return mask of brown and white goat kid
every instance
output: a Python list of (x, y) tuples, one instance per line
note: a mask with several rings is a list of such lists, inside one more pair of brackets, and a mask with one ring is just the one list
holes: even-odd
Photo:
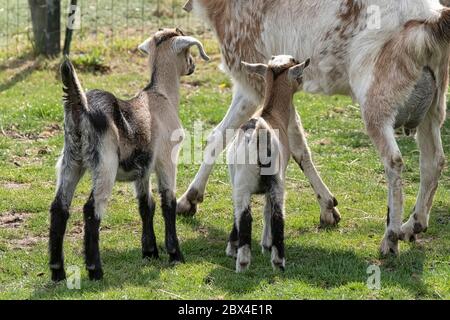
[(103, 278), (99, 249), (99, 229), (115, 180), (134, 182), (139, 209), (143, 224), (142, 233), (142, 254), (144, 258), (159, 258), (153, 226), (155, 204), (150, 191), (149, 177), (152, 172), (156, 172), (163, 214), (165, 222), (165, 243), (171, 262), (182, 262), (183, 258), (176, 233), (176, 170), (179, 141), (172, 141), (172, 134), (183, 129), (178, 115), (180, 76), (190, 75), (196, 70), (190, 51), (191, 46), (197, 46), (204, 60), (209, 60), (201, 43), (194, 38), (185, 36), (179, 29), (167, 29), (160, 31), (143, 43), (139, 48), (149, 55), (151, 82), (146, 88), (129, 101), (120, 100), (109, 92), (94, 90), (84, 93), (70, 60), (65, 60), (61, 67), (62, 80), (64, 85), (65, 133), (65, 143), (63, 153), (57, 165), (58, 172), (57, 193), (50, 210), (51, 217), (50, 236), (50, 266), (53, 281), (62, 281), (65, 277), (63, 254), (63, 240), (69, 215), (69, 210), (74, 194), (75, 188), (86, 170), (91, 171), (93, 183), (92, 192), (84, 208), (84, 232), (85, 260), (91, 281)]
[(289, 146), (288, 130), (291, 114), (295, 113), (293, 102), (293, 97), (301, 84), (303, 72), (310, 62), (299, 63), (293, 57), (281, 55), (272, 58), (268, 66), (264, 64), (248, 64), (243, 62), (243, 68), (250, 74), (261, 77), (265, 80), (266, 85), (264, 103), (261, 111), (252, 119), (242, 126), (240, 131), (231, 145), (228, 154), (228, 159), (230, 174), (233, 190), (234, 214), (234, 224), (226, 251), (229, 256), (236, 257), (236, 271), (240, 272), (245, 270), (249, 267), (251, 258), (251, 241), (252, 219), (250, 203), (252, 194), (265, 194), (266, 202), (264, 212), (264, 229), (261, 243), (263, 250), (271, 252), (272, 267), (284, 270), (285, 266), (284, 239), (284, 193), (285, 173), (291, 154)]
[[(202, 201), (206, 184), (213, 166), (212, 162), (219, 154), (223, 144), (222, 136), (228, 128), (238, 128), (254, 113), (263, 96), (263, 81), (248, 75), (241, 66), (240, 61), (260, 63), (268, 60), (272, 55), (289, 54), (301, 61), (311, 56), (311, 66), (304, 73), (303, 90), (310, 93), (339, 94), (349, 95), (360, 104), (366, 128), (380, 155), (385, 168), (389, 188), (388, 197), (389, 210), (385, 236), (381, 248), (382, 253), (398, 253), (398, 239), (414, 240), (416, 236), (427, 229), (433, 200), (445, 162), (440, 129), (445, 119), (448, 76), (450, 33), (450, 9), (444, 7), (436, 0), (325, 0), (305, 1), (283, 0), (189, 0), (185, 8), (192, 9), (212, 27), (220, 43), (224, 69), (232, 76), (235, 85), (233, 101), (225, 118), (210, 137), (205, 156), (209, 157), (209, 163), (203, 163), (195, 179), (179, 202), (178, 212), (194, 212), (198, 203)], [(404, 166), (402, 156), (395, 138), (395, 127), (403, 127), (409, 131), (417, 129), (417, 139), (421, 153), (420, 166), (421, 176), (420, 189), (415, 206), (408, 222), (402, 225), (403, 205), (403, 193), (401, 173)], [(321, 206), (321, 220), (330, 223), (336, 223), (338, 216), (333, 213), (333, 198), (314, 169), (298, 115), (293, 115), (289, 129), (289, 139), (292, 155), (310, 180)]]

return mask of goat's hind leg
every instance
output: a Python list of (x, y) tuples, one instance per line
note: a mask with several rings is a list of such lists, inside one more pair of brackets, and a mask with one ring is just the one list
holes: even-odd
[(237, 258), (237, 254), (239, 242), (238, 230), (237, 228), (236, 221), (234, 221), (232, 230), (230, 234), (229, 239), (226, 250), (226, 254), (228, 257)]
[(236, 272), (240, 273), (245, 271), (249, 268), (251, 261), (251, 246), (252, 224), (252, 216), (250, 203), (250, 199), (251, 195), (249, 193), (238, 191), (240, 190), (234, 190), (233, 198), (234, 200), (235, 220), (235, 224), (237, 229), (238, 237), (238, 247), (236, 263)]
[(401, 231), (401, 227), (403, 211), (403, 196), (402, 173), (404, 165), (403, 159), (399, 148), (395, 138), (395, 132), (392, 124), (388, 118), (381, 120), (377, 117), (375, 122), (372, 113), (377, 110), (377, 105), (368, 105), (363, 108), (363, 114), (365, 119), (367, 131), (378, 150), (385, 168), (386, 176), (388, 183), (388, 209), (386, 229), (385, 235), (381, 245), (381, 252), (384, 256), (390, 253), (397, 255), (399, 251), (398, 246), (398, 241), (402, 236)]
[(101, 154), (99, 162), (94, 164), (92, 169), (93, 181), (93, 189), (89, 198), (83, 209), (84, 213), (85, 231), (84, 237), (85, 253), (85, 259), (86, 267), (89, 273), (90, 280), (101, 280), (103, 277), (103, 271), (100, 257), (99, 244), (99, 232), (101, 220), (105, 213), (109, 198), (110, 198), (116, 177), (118, 166), (118, 156), (114, 148), (105, 148)]
[(420, 150), (420, 188), (416, 204), (413, 213), (407, 223), (402, 226), (402, 234), (405, 241), (416, 241), (416, 235), (426, 231), (428, 227), (429, 217), (434, 197), (438, 186), (438, 182), (445, 164), (445, 159), (440, 130), (441, 120), (439, 115), (436, 109), (430, 111), (423, 123), (418, 127), (417, 138)]
[(329, 189), (323, 181), (314, 164), (312, 159), (311, 152), (308, 145), (300, 117), (295, 110), (291, 114), (289, 128), (288, 127), (289, 142), (292, 154), (294, 159), (298, 164), (310, 182), (311, 185), (316, 194), (321, 209), (320, 218), (320, 222), (321, 226), (332, 226), (336, 225), (340, 222), (341, 218), (339, 211), (337, 208), (338, 202)]
[(285, 256), (284, 233), (285, 220), (284, 213), (284, 190), (280, 187), (278, 183), (274, 183), (267, 195), (268, 201), (269, 201), (267, 205), (269, 205), (271, 209), (270, 216), (270, 221), (272, 237), (271, 258), (272, 265), (275, 271), (277, 269), (284, 271), (285, 269)]
[(156, 239), (154, 230), (154, 226), (153, 222), (155, 210), (155, 203), (150, 191), (150, 184), (148, 176), (135, 182), (136, 195), (139, 203), (139, 210), (142, 221), (142, 255), (144, 259), (151, 259), (153, 258), (158, 259), (159, 255), (156, 243)]
[(66, 152), (58, 162), (57, 166), (58, 174), (57, 192), (50, 209), (50, 230), (49, 241), (50, 263), (50, 267), (52, 274), (52, 280), (56, 282), (64, 280), (66, 277), (64, 268), (63, 242), (69, 215), (69, 211), (77, 184), (78, 184), (85, 171), (81, 164), (70, 158)]
[(263, 254), (267, 252), (271, 252), (272, 244), (273, 244), (272, 233), (272, 207), (270, 197), (269, 195), (266, 195), (266, 201), (264, 209), (264, 224), (261, 242), (262, 252)]

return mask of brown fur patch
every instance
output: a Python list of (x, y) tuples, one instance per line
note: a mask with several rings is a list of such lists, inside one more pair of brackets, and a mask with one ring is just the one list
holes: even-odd
[(342, 3), (340, 10), (338, 14), (338, 18), (343, 22), (342, 27), (339, 28), (339, 34), (341, 38), (345, 39), (349, 38), (348, 37), (347, 33), (351, 26), (354, 26), (355, 29), (359, 23), (361, 14), (363, 7), (359, 0), (347, 0)]
[(167, 40), (168, 40), (174, 37), (180, 36), (184, 36), (184, 34), (180, 29), (176, 28), (177, 29), (162, 29), (158, 32), (155, 34), (154, 39), (156, 46), (159, 46), (160, 45)]

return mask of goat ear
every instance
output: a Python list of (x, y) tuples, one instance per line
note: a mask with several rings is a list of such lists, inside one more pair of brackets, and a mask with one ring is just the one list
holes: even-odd
[(254, 74), (258, 75), (262, 77), (265, 77), (268, 69), (268, 66), (264, 64), (250, 64), (245, 62), (241, 62), (241, 64), (243, 68), (246, 72), (250, 74)]
[(310, 64), (310, 59), (307, 59), (306, 61), (302, 63), (290, 68), (288, 72), (288, 78), (293, 81), (298, 81), (298, 82), (302, 79), (304, 71)]
[(144, 53), (148, 55), (150, 54), (150, 43), (151, 39), (148, 39), (143, 42), (143, 43), (138, 46), (138, 49), (139, 51)]
[(172, 46), (174, 51), (178, 54), (182, 52), (182, 51), (195, 45), (199, 49), (200, 55), (205, 61), (209, 61), (210, 59), (206, 53), (204, 48), (201, 42), (195, 38), (194, 37), (186, 36), (179, 36), (174, 38)]

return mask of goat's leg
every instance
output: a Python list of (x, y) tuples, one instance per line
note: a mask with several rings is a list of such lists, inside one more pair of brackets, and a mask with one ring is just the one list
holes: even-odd
[(158, 250), (157, 248), (153, 222), (155, 210), (155, 203), (150, 191), (150, 185), (149, 178), (148, 176), (135, 182), (135, 186), (137, 198), (139, 203), (139, 211), (142, 221), (142, 255), (144, 259), (149, 258), (159, 258)]
[(272, 207), (271, 200), (269, 195), (266, 195), (266, 201), (264, 209), (264, 224), (261, 243), (262, 250), (263, 254), (267, 252), (271, 252), (272, 244), (273, 244), (272, 233)]
[(373, 118), (365, 114), (367, 132), (377, 148), (384, 165), (388, 184), (388, 215), (386, 232), (381, 247), (381, 252), (384, 256), (390, 253), (397, 255), (399, 250), (398, 247), (398, 241), (401, 237), (401, 229), (403, 210), (403, 189), (401, 176), (404, 165), (401, 153), (395, 139), (395, 133), (392, 125), (387, 121), (384, 123), (374, 123), (370, 120)]
[(234, 221), (232, 230), (229, 237), (229, 241), (227, 245), (226, 251), (226, 255), (233, 258), (237, 258), (237, 253), (239, 242), (239, 238), (238, 231), (236, 223), (236, 221)]
[(176, 230), (176, 212), (177, 204), (175, 192), (176, 186), (176, 166), (169, 158), (162, 161), (158, 161), (156, 165), (156, 173), (158, 177), (159, 192), (161, 197), (161, 201), (162, 211), (165, 223), (165, 243), (166, 249), (169, 255), (169, 263), (184, 263), (184, 258), (181, 252)]
[(439, 180), (445, 164), (445, 158), (442, 143), (440, 127), (441, 121), (435, 110), (432, 110), (427, 116), (423, 123), (418, 127), (417, 138), (420, 150), (420, 176), (421, 174), (420, 188), (416, 204), (413, 213), (407, 223), (402, 226), (402, 233), (405, 241), (415, 241), (416, 235), (426, 231), (428, 227), (429, 217), (435, 193), (437, 189)]
[(93, 189), (89, 198), (84, 207), (84, 220), (85, 224), (84, 229), (85, 261), (90, 280), (101, 280), (103, 277), (103, 273), (100, 256), (99, 247), (99, 232), (101, 220), (105, 213), (109, 198), (111, 195), (117, 172), (118, 166), (118, 158), (117, 153), (113, 150), (106, 149), (101, 153), (101, 161), (93, 167)]
[(226, 133), (227, 129), (236, 129), (248, 120), (256, 110), (257, 104), (254, 103), (245, 95), (243, 90), (237, 89), (233, 97), (233, 101), (227, 114), (221, 123), (214, 129), (212, 134), (209, 136), (207, 146), (204, 153), (204, 158), (200, 168), (194, 180), (190, 185), (188, 189), (178, 202), (177, 210), (178, 214), (193, 215), (197, 212), (197, 205), (203, 201), (206, 185), (216, 160), (220, 155), (223, 150), (230, 141), (226, 141)]
[(267, 195), (268, 203), (271, 209), (270, 215), (270, 219), (272, 238), (271, 257), (272, 265), (274, 270), (279, 269), (283, 271), (285, 270), (285, 257), (284, 234), (284, 190), (278, 185), (274, 185), (268, 193)]
[(52, 275), (52, 280), (57, 282), (65, 279), (63, 247), (63, 241), (69, 216), (69, 211), (77, 184), (83, 175), (85, 171), (79, 163), (64, 155), (58, 162), (57, 166), (58, 170), (58, 179), (57, 192), (54, 200), (51, 206), (50, 213), (50, 230), (49, 241), (50, 263), (50, 267)]
[(291, 114), (289, 127), (288, 129), (289, 143), (293, 157), (309, 180), (311, 185), (315, 192), (321, 209), (320, 218), (321, 226), (334, 225), (338, 224), (341, 218), (340, 214), (337, 208), (338, 202), (323, 181), (313, 162), (300, 117), (295, 110)]
[(233, 197), (235, 217), (235, 224), (237, 229), (238, 237), (238, 249), (236, 263), (236, 272), (242, 272), (246, 271), (249, 267), (251, 262), (251, 244), (252, 222), (252, 218), (250, 202), (251, 194), (243, 190), (239, 190), (239, 188), (233, 189)]

